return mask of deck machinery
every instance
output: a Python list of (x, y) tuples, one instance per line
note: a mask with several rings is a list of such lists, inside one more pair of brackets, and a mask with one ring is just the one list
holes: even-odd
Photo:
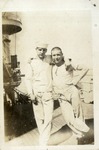
[(15, 52), (11, 54), (10, 44), (11, 42), (10, 37), (16, 34), (22, 30), (22, 24), (20, 19), (18, 15), (17, 14), (17, 13), (4, 12), (3, 14), (2, 12), (2, 38), (3, 54), (3, 73), (4, 93), (5, 93), (4, 96), (5, 103), (8, 102), (12, 105), (14, 104), (15, 100), (15, 93), (13, 89), (18, 86), (21, 82), (21, 77), (20, 66), (20, 62), (17, 62), (17, 55), (15, 51), (15, 45), (13, 48), (13, 52)]

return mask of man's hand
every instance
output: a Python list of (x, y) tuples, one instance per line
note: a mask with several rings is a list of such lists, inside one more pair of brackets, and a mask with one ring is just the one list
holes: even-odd
[(59, 96), (58, 94), (54, 93), (52, 95), (53, 100), (58, 100)]
[(71, 72), (74, 70), (73, 66), (71, 64), (66, 66), (66, 71)]
[(35, 96), (32, 92), (30, 95), (29, 93), (29, 96), (32, 101), (35, 100)]
[(37, 99), (34, 94), (31, 94), (29, 95), (32, 102), (36, 105), (38, 105), (38, 103)]

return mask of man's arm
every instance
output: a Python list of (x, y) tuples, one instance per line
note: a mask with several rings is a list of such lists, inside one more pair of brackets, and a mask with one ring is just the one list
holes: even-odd
[(86, 67), (79, 65), (74, 69), (77, 70), (81, 71), (79, 75), (75, 80), (74, 78), (73, 84), (76, 85), (77, 85), (80, 80), (86, 75), (89, 69)]
[(89, 69), (86, 67), (82, 65), (75, 65), (72, 61), (72, 59), (68, 58), (67, 60), (65, 57), (65, 63), (66, 71), (73, 72), (74, 71), (78, 71), (76, 70), (80, 71), (80, 73), (78, 77), (73, 80), (73, 84), (76, 85), (77, 85), (80, 80), (86, 75)]
[(33, 73), (32, 68), (30, 63), (28, 63), (26, 67), (25, 80), (25, 82), (28, 94), (31, 100), (35, 100), (35, 98), (33, 88), (32, 81), (33, 77)]
[(65, 63), (65, 67), (66, 71), (71, 72), (73, 72), (75, 69), (73, 65), (72, 64), (72, 59), (70, 58), (66, 59), (68, 58), (64, 58)]

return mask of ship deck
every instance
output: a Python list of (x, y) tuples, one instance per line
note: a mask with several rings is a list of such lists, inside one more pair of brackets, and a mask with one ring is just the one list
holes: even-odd
[[(84, 109), (84, 114), (86, 123), (90, 128), (89, 132), (82, 138), (81, 139), (77, 139), (75, 135), (73, 135), (71, 129), (67, 126), (63, 117), (61, 113), (60, 107), (54, 110), (52, 125), (51, 137), (50, 137), (48, 145), (50, 146), (57, 145), (75, 145), (86, 144), (90, 144), (94, 143), (94, 127), (93, 104), (88, 104), (82, 103), (82, 105)], [(37, 127), (36, 126), (32, 129), (29, 130), (31, 131), (26, 131), (26, 132), (16, 136), (16, 135), (9, 136), (5, 136), (5, 141), (5, 145), (10, 146), (38, 146), (38, 139), (39, 135)], [(21, 127), (20, 124), (19, 127)]]

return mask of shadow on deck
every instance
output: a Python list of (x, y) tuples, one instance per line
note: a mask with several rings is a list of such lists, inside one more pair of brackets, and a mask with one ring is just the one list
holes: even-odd
[[(33, 111), (30, 103), (28, 104), (21, 105), (10, 107), (7, 106), (6, 105), (4, 114), (5, 118), (5, 142), (9, 144), (15, 145), (16, 143), (22, 146), (22, 145), (31, 146), (38, 145), (38, 137), (39, 135), (34, 117)], [(49, 145), (79, 145), (90, 144), (94, 142), (94, 125), (93, 112), (92, 107), (93, 109), (93, 105), (91, 104), (87, 106), (87, 105), (83, 103), (84, 111), (86, 118), (86, 123), (90, 128), (89, 132), (87, 133), (86, 133), (84, 137), (78, 140), (74, 137), (72, 136), (72, 132), (71, 130), (66, 124), (62, 115), (61, 116), (61, 112), (60, 108), (56, 109), (59, 105), (56, 101), (54, 115), (52, 123), (53, 127), (52, 128), (52, 134), (49, 141)], [(89, 113), (90, 111), (90, 115)]]

